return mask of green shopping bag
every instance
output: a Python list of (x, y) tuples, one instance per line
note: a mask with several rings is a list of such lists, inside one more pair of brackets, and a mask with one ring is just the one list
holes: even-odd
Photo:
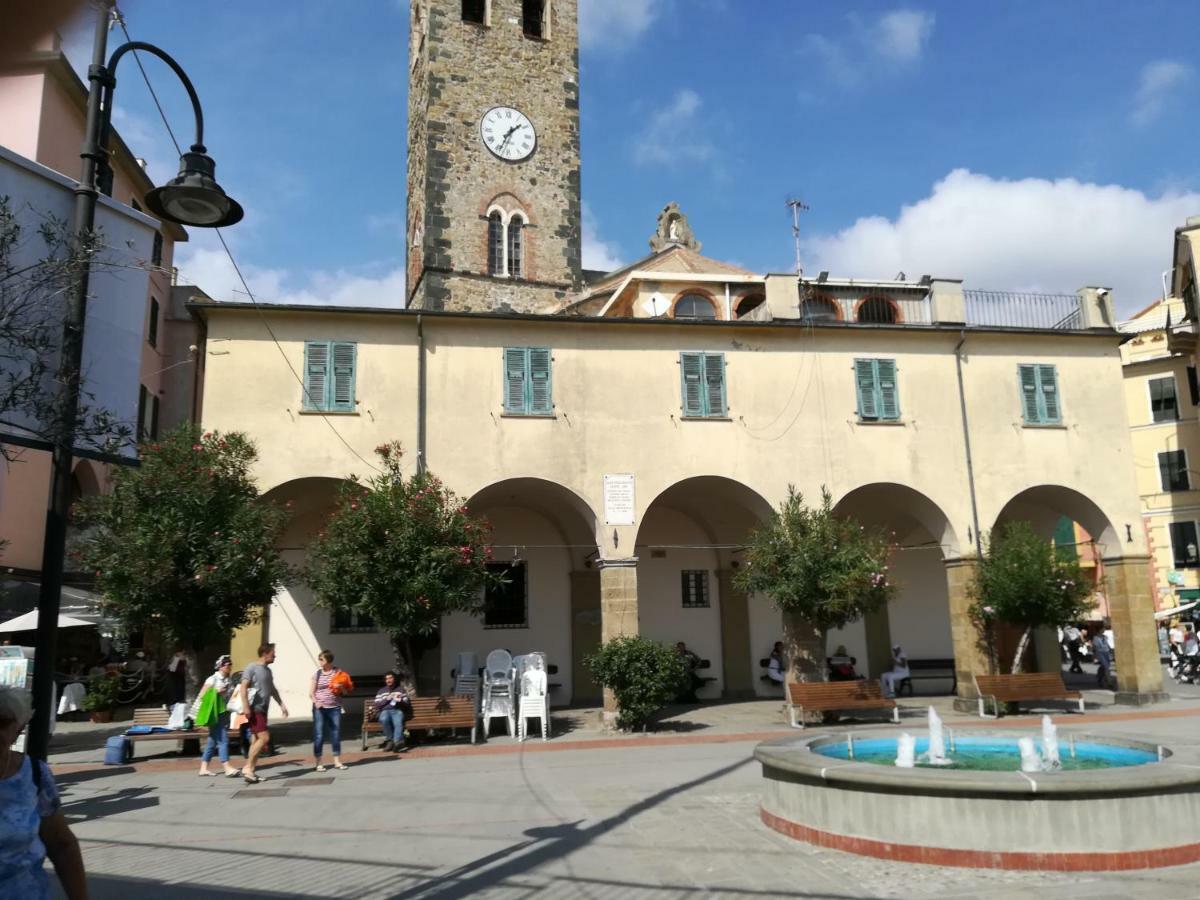
[(220, 694), (214, 689), (210, 688), (202, 695), (194, 722), (197, 727), (207, 727), (216, 723), (221, 715), (226, 712), (226, 704)]

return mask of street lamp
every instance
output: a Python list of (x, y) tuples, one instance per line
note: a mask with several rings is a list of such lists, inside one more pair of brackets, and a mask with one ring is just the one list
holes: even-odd
[(66, 313), (52, 424), (53, 445), (51, 481), (44, 535), (33, 689), (34, 715), (29, 727), (27, 750), (34, 758), (46, 758), (51, 720), (58, 617), (61, 595), (74, 437), (77, 425), (83, 341), (90, 270), (89, 246), (92, 239), (99, 182), (110, 184), (107, 152), (116, 66), (126, 53), (140, 49), (161, 58), (181, 80), (191, 101), (195, 118), (195, 141), (181, 159), (179, 175), (164, 186), (155, 189), (145, 196), (147, 208), (158, 218), (196, 227), (220, 227), (238, 222), (243, 217), (243, 208), (220, 188), (214, 177), (215, 166), (203, 143), (203, 119), (199, 100), (188, 76), (171, 56), (153, 45), (134, 41), (119, 46), (105, 64), (107, 37), (112, 0), (104, 0), (99, 9), (93, 43), (92, 62), (88, 69), (89, 89), (80, 181), (75, 190), (72, 255), (74, 282)]

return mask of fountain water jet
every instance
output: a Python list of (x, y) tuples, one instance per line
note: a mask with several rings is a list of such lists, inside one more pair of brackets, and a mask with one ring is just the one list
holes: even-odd
[(1056, 726), (1052, 722), (1048, 715), (1044, 715), (1042, 721), (1042, 753), (1046, 769), (1056, 770), (1062, 767)]
[(1043, 771), (1042, 760), (1035, 745), (1033, 738), (1027, 737), (1021, 737), (1017, 741), (1020, 755), (1020, 766), (1022, 772), (1038, 772)]
[(897, 753), (895, 765), (902, 768), (913, 768), (915, 765), (915, 747), (916, 741), (914, 736), (907, 733), (902, 733), (897, 740)]
[(935, 709), (930, 705), (928, 712), (929, 742), (927, 756), (928, 764), (940, 766), (949, 765), (950, 761), (946, 756), (943, 723)]

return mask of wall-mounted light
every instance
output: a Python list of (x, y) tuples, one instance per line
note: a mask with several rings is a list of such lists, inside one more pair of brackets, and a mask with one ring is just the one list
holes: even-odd
[(1125, 524), (1127, 535), (1127, 542), (1132, 543), (1133, 541), (1132, 528), (1131, 524)]

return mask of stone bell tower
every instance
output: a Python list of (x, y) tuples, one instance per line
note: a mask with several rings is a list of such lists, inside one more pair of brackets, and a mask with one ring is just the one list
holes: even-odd
[(496, 312), (553, 312), (577, 290), (581, 279), (581, 223), (577, 0), (411, 0), (407, 192), (407, 301), (410, 308)]

